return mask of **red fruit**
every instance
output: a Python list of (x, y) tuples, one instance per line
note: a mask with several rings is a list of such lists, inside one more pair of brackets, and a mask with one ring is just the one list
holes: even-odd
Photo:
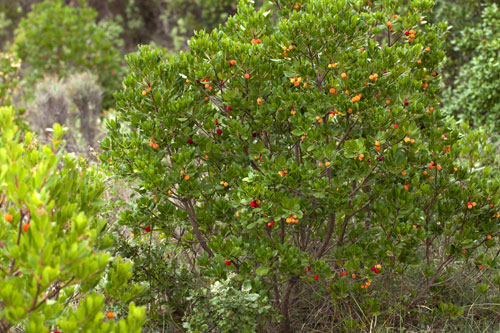
[(259, 133), (256, 132), (252, 133), (253, 138), (254, 137), (257, 137), (259, 135), (257, 134)]
[(257, 202), (255, 201), (251, 201), (250, 204), (251, 207), (254, 208), (258, 208), (259, 206)]
[(215, 125), (218, 125), (219, 123), (216, 119), (215, 121)]
[(318, 275), (314, 275), (314, 279), (317, 280), (319, 279), (319, 276)]
[(224, 260), (225, 264), (228, 266), (230, 266), (231, 265), (231, 261), (229, 261), (225, 259)]
[(405, 98), (404, 105), (407, 106), (408, 106), (408, 102)]
[(187, 143), (190, 144), (194, 144), (193, 138), (192, 140), (191, 138), (187, 140)]
[(399, 128), (398, 124), (395, 124), (394, 127), (394, 129), (398, 129)]
[(371, 271), (375, 271), (375, 267), (373, 267), (372, 266)]
[(217, 129), (217, 133), (218, 135), (222, 135), (222, 130), (221, 129)]
[(28, 232), (26, 231), (28, 230), (30, 226), (29, 222), (28, 224), (24, 224), (23, 227), (24, 232)]
[(405, 34), (407, 37), (409, 35), (409, 31), (406, 31)]
[(230, 111), (232, 110), (231, 106), (227, 106), (226, 108), (229, 112)]
[(310, 271), (310, 267), (308, 266), (305, 268), (308, 273)]
[(374, 270), (375, 274), (379, 274), (380, 271), (377, 269)]
[(270, 229), (274, 226), (275, 222), (273, 221), (269, 221), (267, 225), (268, 229)]
[(144, 232), (150, 232), (151, 230), (152, 229), (148, 226), (147, 227), (146, 226), (144, 230), (146, 231)]

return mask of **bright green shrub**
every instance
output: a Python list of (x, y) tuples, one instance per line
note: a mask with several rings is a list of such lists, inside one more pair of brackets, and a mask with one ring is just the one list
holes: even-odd
[(500, 78), (498, 74), (500, 70), (500, 10), (497, 4), (491, 4), (483, 10), (481, 17), (481, 23), (475, 26), (464, 29), (457, 41), (455, 49), (468, 55), (470, 60), (462, 64), (454, 82), (454, 89), (447, 91), (445, 108), (457, 115), (462, 119), (470, 122), (476, 126), (482, 125), (499, 130), (500, 126)]
[(27, 72), (29, 78), (38, 79), (47, 74), (56, 74), (60, 76), (65, 76), (72, 72), (82, 72), (87, 70), (97, 75), (101, 86), (109, 93), (105, 96), (106, 106), (110, 105), (112, 101), (111, 91), (119, 87), (119, 81), (121, 70), (120, 64), (122, 57), (118, 48), (122, 43), (118, 36), (120, 32), (115, 24), (110, 22), (104, 22), (96, 23), (97, 14), (95, 10), (84, 5), (80, 7), (71, 7), (64, 5), (62, 0), (48, 0), (32, 6), (32, 10), (20, 23), (15, 35), (14, 48), (17, 54), (28, 67)]
[(131, 274), (131, 263), (112, 257), (105, 251), (113, 241), (102, 233), (106, 226), (106, 221), (97, 216), (104, 202), (100, 199), (104, 188), (101, 177), (83, 161), (57, 153), (63, 131), (59, 125), (54, 125), (52, 145), (41, 146), (31, 133), (26, 133), (22, 140), (13, 119), (13, 111), (9, 108), (0, 108), (0, 323), (0, 331), (8, 332), (10, 328), (17, 327), (26, 332), (44, 333), (58, 329), (65, 332), (140, 332), (145, 319), (144, 309), (136, 306), (130, 302), (127, 315), (111, 318), (117, 302), (129, 303), (131, 299), (139, 290), (137, 286), (126, 286)]
[[(413, 311), (421, 302), (432, 308), (439, 306), (426, 301), (428, 296), (443, 296), (450, 267), (457, 262), (467, 262), (463, 270), (497, 272), (497, 261), (492, 251), (498, 231), (498, 181), (489, 164), (494, 150), (484, 139), (484, 133), (466, 133), (444, 117), (438, 103), (439, 81), (437, 69), (443, 59), (444, 24), (430, 25), (425, 18), (433, 3), (427, 0), (412, 1), (408, 14), (394, 16), (397, 1), (376, 1), (376, 6), (364, 0), (315, 0), (297, 1), (279, 0), (272, 11), (255, 11), (249, 1), (241, 1), (238, 12), (221, 30), (199, 33), (189, 42), (190, 50), (171, 57), (145, 46), (127, 58), (131, 74), (124, 80), (125, 89), (116, 94), (119, 116), (108, 123), (109, 135), (101, 144), (105, 152), (100, 156), (118, 174), (134, 183), (135, 201), (119, 220), (136, 236), (128, 240), (132, 246), (175, 249), (196, 278), (198, 292), (234, 273), (241, 286), (250, 281), (250, 292), (263, 296), (280, 315), (269, 322), (265, 316), (254, 316), (260, 328), (281, 321), (279, 331), (305, 330), (305, 318), (317, 318), (310, 305), (325, 302), (325, 315), (307, 327), (308, 331), (360, 331), (374, 320), (392, 322), (409, 317), (418, 323), (420, 313)], [(194, 305), (179, 308), (187, 318), (192, 318)], [(393, 286), (398, 286), (398, 298), (386, 297)], [(206, 313), (207, 322), (215, 320)], [(163, 261), (171, 256), (166, 250)]]

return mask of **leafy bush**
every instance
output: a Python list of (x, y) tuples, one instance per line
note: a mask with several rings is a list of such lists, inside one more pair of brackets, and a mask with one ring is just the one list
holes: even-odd
[(32, 133), (26, 133), (22, 140), (13, 119), (13, 110), (9, 108), (0, 108), (0, 204), (0, 331), (5, 332), (16, 326), (25, 331), (41, 333), (60, 329), (65, 332), (139, 332), (145, 320), (144, 309), (130, 303), (127, 314), (121, 318), (113, 313), (116, 301), (128, 303), (139, 290), (137, 286), (125, 286), (131, 275), (131, 264), (118, 258), (113, 258), (105, 251), (113, 241), (103, 233), (107, 222), (97, 217), (103, 204), (100, 198), (104, 189), (103, 183), (98, 174), (82, 161), (57, 153), (61, 144), (62, 128), (58, 125), (54, 126), (54, 135), (51, 145), (41, 147)]
[(10, 105), (12, 102), (12, 96), (17, 85), (19, 80), (19, 72), (21, 65), (21, 61), (13, 55), (9, 53), (0, 53), (0, 105)]
[(190, 332), (210, 332), (214, 331), (219, 332), (256, 332), (258, 327), (256, 319), (260, 316), (267, 316), (270, 310), (270, 305), (266, 305), (266, 299), (257, 293), (249, 293), (252, 288), (249, 282), (243, 285), (241, 289), (233, 286), (231, 276), (226, 280), (221, 282), (216, 280), (209, 288), (201, 288), (192, 290), (188, 299), (193, 302), (192, 314), (187, 317), (184, 326)]
[(233, 15), (236, 10), (235, 0), (208, 0), (191, 0), (187, 1), (181, 0), (164, 0), (163, 3), (164, 10), (160, 18), (165, 26), (170, 27), (170, 34), (169, 38), (171, 43), (175, 49), (182, 49), (186, 47), (185, 43), (193, 34), (193, 32), (202, 29), (211, 30), (226, 20), (229, 15)]
[[(438, 308), (427, 296), (443, 296), (452, 264), (467, 261), (469, 271), (485, 270), (497, 275), (498, 263), (493, 249), (498, 235), (498, 178), (490, 166), (494, 151), (482, 132), (467, 132), (444, 117), (438, 102), (440, 80), (437, 69), (444, 57), (443, 46), (445, 24), (431, 25), (425, 20), (433, 1), (413, 0), (407, 15), (394, 15), (399, 1), (317, 0), (296, 1), (279, 0), (272, 11), (255, 11), (249, 0), (240, 2), (238, 13), (220, 30), (199, 33), (189, 42), (190, 50), (171, 57), (145, 46), (127, 58), (131, 74), (124, 80), (125, 89), (116, 94), (119, 116), (108, 123), (109, 135), (101, 144), (104, 152), (101, 157), (118, 174), (135, 184), (135, 202), (119, 221), (135, 235), (130, 246), (142, 241), (153, 249), (167, 241), (192, 268), (198, 295), (210, 282), (224, 280), (232, 273), (242, 286), (250, 282), (250, 291), (268, 299), (268, 304), (281, 314), (270, 321), (255, 315), (258, 326), (272, 328), (280, 320), (280, 331), (288, 332), (309, 321), (308, 331), (359, 330), (369, 326), (373, 317), (399, 326), (398, 318), (420, 321), (416, 305)], [(326, 313), (320, 323), (309, 305), (325, 301)], [(396, 299), (386, 297), (390, 286), (399, 286)]]
[(117, 37), (120, 32), (116, 25), (110, 22), (104, 22), (96, 23), (97, 13), (93, 9), (83, 5), (79, 7), (71, 7), (64, 5), (62, 0), (47, 0), (41, 3), (33, 5), (32, 10), (26, 17), (22, 19), (15, 34), (14, 49), (18, 55), (28, 67), (26, 72), (31, 80), (36, 80), (47, 74), (56, 74), (63, 77), (73, 72), (83, 72), (88, 70), (98, 76), (100, 85), (108, 92), (105, 96), (105, 106), (110, 106), (112, 101), (111, 91), (118, 87), (121, 70), (120, 64), (122, 59), (119, 49), (122, 41)]
[(479, 1), (475, 0), (445, 0), (441, 1), (437, 1), (433, 12), (432, 19), (436, 21), (445, 21), (449, 24), (447, 38), (447, 43), (445, 44), (446, 58), (443, 64), (443, 68), (442, 72), (445, 83), (447, 87), (453, 87), (455, 79), (461, 67), (469, 61), (471, 55), (470, 50), (462, 49), (458, 47), (457, 43), (464, 30), (478, 25), (481, 20), (481, 13), (484, 6), (484, 2), (489, 2), (489, 0), (483, 0)]
[(8, 20), (4, 12), (0, 11), (0, 37), (5, 37), (6, 33), (6, 28), (11, 24), (10, 20)]
[(458, 74), (455, 78), (454, 89), (449, 89), (445, 105), (447, 109), (456, 114), (462, 119), (470, 122), (476, 126), (483, 125), (498, 130), (500, 126), (500, 79), (498, 75), (500, 68), (500, 10), (497, 4), (491, 4), (482, 11), (481, 24), (464, 29), (461, 33), (455, 49), (470, 55), (470, 60), (462, 65)]

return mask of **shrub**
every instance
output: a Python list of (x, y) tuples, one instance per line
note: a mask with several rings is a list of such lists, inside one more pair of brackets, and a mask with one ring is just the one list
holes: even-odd
[(453, 87), (455, 83), (454, 81), (461, 67), (469, 61), (472, 49), (461, 49), (457, 43), (465, 30), (480, 24), (481, 18), (481, 13), (484, 7), (484, 2), (489, 2), (489, 0), (478, 1), (472, 0), (455, 0), (451, 1), (445, 0), (443, 1), (438, 1), (433, 11), (432, 19), (438, 21), (445, 21), (449, 24), (447, 38), (447, 43), (445, 44), (446, 58), (443, 64), (443, 68), (442, 72), (444, 81), (447, 87)]
[(70, 116), (71, 102), (67, 95), (67, 88), (64, 81), (56, 77), (47, 76), (42, 80), (38, 82), (34, 90), (33, 109), (29, 114), (31, 126), (41, 134), (43, 134), (52, 130), (52, 126), (56, 123), (61, 125), (70, 126)]
[[(131, 72), (124, 82), (125, 89), (116, 94), (119, 117), (108, 122), (108, 137), (100, 143), (104, 151), (101, 157), (117, 174), (135, 183), (136, 201), (119, 221), (140, 239), (153, 248), (170, 241), (196, 274), (198, 292), (215, 280), (225, 280), (229, 274), (236, 274), (235, 281), (251, 283), (250, 291), (268, 299), (268, 304), (281, 314), (270, 321), (256, 315), (255, 321), (264, 327), (289, 332), (316, 316), (310, 304), (325, 302), (326, 314), (306, 328), (310, 331), (361, 330), (375, 317), (397, 326), (398, 317), (420, 321), (416, 305), (439, 306), (427, 301), (429, 295), (443, 295), (451, 265), (467, 260), (469, 271), (486, 270), (496, 275), (497, 261), (492, 251), (498, 232), (498, 177), (488, 165), (493, 151), (481, 133), (464, 134), (464, 130), (445, 119), (438, 103), (440, 81), (437, 69), (444, 57), (443, 46), (445, 24), (430, 25), (425, 18), (433, 3), (427, 0), (412, 1), (407, 15), (394, 15), (398, 1), (305, 0), (300, 2), (279, 0), (272, 11), (255, 11), (249, 0), (240, 2), (238, 13), (219, 30), (196, 33), (187, 52), (171, 57), (145, 46), (127, 58)], [(397, 298), (386, 298), (390, 286), (400, 286)]]
[(74, 73), (64, 80), (53, 76), (47, 76), (36, 85), (31, 109), (29, 115), (30, 121), (34, 129), (42, 134), (51, 129), (54, 123), (62, 124), (71, 129), (67, 139), (68, 143), (67, 150), (74, 152), (84, 152), (89, 151), (84, 146), (94, 147), (96, 143), (97, 128), (101, 110), (102, 91), (95, 77), (89, 73)]
[(469, 61), (463, 64), (455, 78), (453, 90), (449, 89), (446, 96), (446, 109), (457, 115), (462, 119), (470, 122), (477, 127), (483, 125), (498, 130), (500, 126), (500, 80), (497, 74), (500, 69), (500, 11), (498, 5), (492, 4), (483, 10), (480, 24), (464, 29), (457, 40), (455, 49), (464, 52), (470, 56)]
[(43, 2), (32, 6), (32, 11), (20, 22), (15, 34), (14, 49), (18, 55), (28, 67), (27, 72), (28, 76), (32, 81), (38, 79), (47, 74), (56, 74), (63, 77), (73, 72), (83, 72), (88, 70), (97, 75), (101, 86), (108, 92), (105, 96), (105, 106), (111, 105), (112, 99), (111, 91), (117, 88), (121, 71), (121, 55), (118, 48), (121, 44), (121, 40), (117, 37), (120, 32), (112, 22), (104, 22), (96, 23), (97, 12), (83, 4), (79, 7), (72, 7), (64, 5), (62, 0), (47, 0)]
[(192, 313), (186, 319), (184, 326), (190, 332), (210, 332), (214, 331), (219, 332), (256, 332), (258, 327), (256, 319), (260, 316), (264, 316), (270, 311), (270, 306), (266, 304), (266, 299), (257, 293), (248, 293), (252, 288), (249, 282), (242, 286), (241, 291), (238, 283), (236, 287), (233, 285), (231, 277), (224, 281), (216, 281), (208, 288), (200, 288), (191, 290), (188, 300), (193, 302), (193, 306)]
[(19, 70), (21, 66), (20, 60), (13, 55), (9, 53), (0, 53), (0, 105), (10, 105), (12, 102), (12, 96), (18, 83), (19, 79)]
[(235, 2), (231, 0), (211, 0), (207, 1), (193, 0), (186, 1), (180, 0), (165, 0), (163, 3), (164, 10), (161, 16), (161, 20), (164, 26), (169, 27), (169, 41), (176, 50), (185, 48), (185, 43), (193, 34), (193, 32), (202, 29), (211, 30), (226, 20), (229, 15), (233, 15), (236, 9)]
[(131, 265), (118, 258), (113, 258), (105, 251), (113, 241), (103, 233), (107, 223), (97, 216), (104, 202), (100, 199), (104, 187), (99, 175), (82, 161), (57, 153), (61, 144), (62, 127), (55, 125), (52, 145), (41, 146), (31, 133), (26, 133), (22, 141), (13, 120), (13, 111), (9, 108), (0, 108), (0, 161), (2, 167), (0, 181), (0, 330), (7, 333), (10, 328), (17, 326), (27, 332), (48, 332), (58, 328), (65, 332), (139, 332), (145, 318), (144, 310), (130, 303), (127, 316), (120, 318), (113, 313), (117, 301), (128, 303), (139, 290), (137, 286), (124, 287), (131, 275)]
[(89, 146), (94, 147), (96, 142), (96, 137), (97, 123), (100, 116), (102, 97), (102, 92), (98, 82), (94, 76), (88, 73), (80, 73), (72, 75), (68, 78), (67, 82), (70, 98), (75, 105), (78, 111), (79, 125), (81, 133)]

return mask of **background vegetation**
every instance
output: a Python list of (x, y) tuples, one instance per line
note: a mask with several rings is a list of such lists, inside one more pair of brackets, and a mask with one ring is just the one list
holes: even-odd
[(0, 0), (0, 331), (55, 332), (140, 332), (215, 332), (444, 331), (496, 331), (500, 329), (499, 206), (498, 140), (500, 111), (500, 19), (497, 1), (449, 0), (299, 0), (255, 1), (207, 0)]

